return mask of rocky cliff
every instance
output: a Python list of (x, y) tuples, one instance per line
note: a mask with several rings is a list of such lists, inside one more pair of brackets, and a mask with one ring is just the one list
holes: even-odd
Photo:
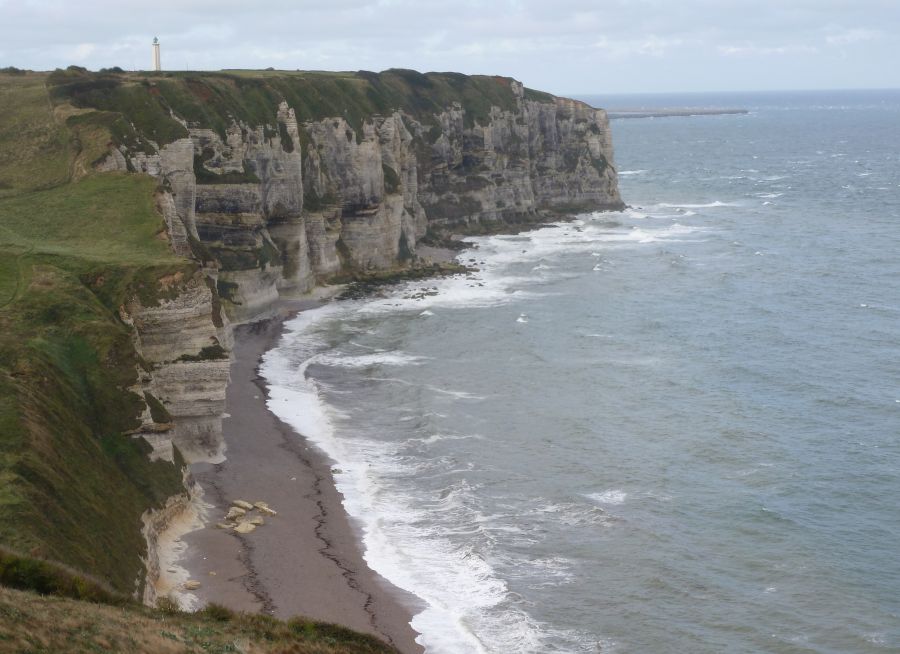
[[(150, 464), (127, 460), (145, 476), (122, 481), (112, 473), (70, 498), (81, 507), (99, 489), (131, 484), (135, 489), (132, 514), (143, 505), (146, 541), (152, 545), (157, 527), (172, 519), (173, 503), (159, 499), (173, 491), (182, 461), (219, 461), (225, 455), (220, 437), (233, 324), (265, 314), (280, 298), (302, 295), (333, 279), (421, 265), (420, 247), (456, 234), (479, 233), (531, 224), (574, 212), (621, 208), (606, 112), (579, 102), (532, 91), (513, 79), (393, 70), (380, 73), (231, 72), (194, 74), (91, 73), (74, 68), (25, 79), (34, 109), (16, 119), (26, 126), (32, 115), (50, 110), (34, 133), (10, 128), (3, 135), (22, 134), (19, 158), (34, 155), (34, 170), (49, 170), (50, 153), (58, 175), (45, 183), (22, 172), (22, 162), (0, 158), (0, 198), (9, 193), (8, 215), (21, 215), (18, 197), (35, 213), (40, 194), (65, 194), (72, 219), (83, 222), (84, 245), (72, 246), (71, 229), (59, 221), (58, 204), (46, 204), (46, 224), (68, 248), (69, 286), (51, 288), (103, 313), (103, 322), (95, 321), (97, 343), (117, 333), (116, 356), (98, 356), (92, 366), (104, 371), (112, 361), (127, 403), (119, 402), (120, 421), (102, 425), (104, 439), (126, 430), (151, 444)], [(145, 211), (141, 229), (151, 230), (157, 220), (174, 256), (162, 267), (149, 243), (157, 238), (113, 230), (92, 239), (85, 236), (95, 220), (77, 208), (101, 209), (124, 226), (130, 218), (125, 203), (117, 213), (115, 195), (126, 188), (128, 201), (150, 203), (150, 178), (156, 212)], [(107, 568), (110, 551), (122, 559), (111, 581), (121, 590), (141, 553), (130, 539), (125, 545), (68, 555), (64, 541), (47, 550), (53, 557), (96, 573)], [(98, 417), (106, 414), (91, 394), (84, 407), (69, 403), (82, 440), (99, 436)], [(15, 229), (28, 234), (27, 250), (16, 241), (10, 247), (36, 260), (37, 252), (61, 266), (58, 254), (27, 220)], [(111, 523), (93, 522), (92, 530), (111, 541), (129, 529), (129, 517)], [(57, 312), (17, 312), (41, 317), (43, 329), (58, 330)], [(39, 529), (16, 542), (28, 546), (50, 540)], [(103, 456), (121, 468), (124, 455), (109, 444)], [(9, 268), (9, 288), (24, 288), (18, 268)], [(46, 505), (64, 507), (56, 491), (46, 494)], [(57, 130), (48, 145), (34, 145), (48, 129)], [(104, 389), (106, 377), (90, 372), (93, 385)], [(84, 538), (75, 523), (66, 542)], [(166, 483), (146, 490), (165, 469)], [(18, 294), (28, 300), (48, 284)], [(35, 388), (52, 374), (35, 377)]]
[(100, 169), (146, 173), (160, 180), (159, 203), (175, 253), (202, 261), (206, 272), (184, 286), (181, 295), (154, 308), (131, 303), (121, 314), (135, 326), (138, 351), (155, 366), (140, 391), (161, 401), (175, 427), (168, 429), (145, 414), (144, 433), (158, 455), (171, 460), (171, 438), (189, 462), (222, 457), (218, 434), (228, 368), (229, 321), (243, 321), (266, 312), (281, 297), (303, 294), (342, 273), (387, 270), (417, 263), (419, 245), (455, 233), (478, 233), (505, 225), (535, 223), (563, 213), (621, 208), (607, 113), (576, 101), (533, 91), (513, 79), (393, 70), (379, 74), (247, 73), (131, 77), (82, 74), (71, 70), (53, 78), (55, 101), (98, 113), (112, 127), (109, 151), (97, 164)]
[[(519, 82), (506, 78), (389, 71), (380, 74), (360, 73), (332, 78), (315, 74), (186, 76), (140, 79), (102, 78), (58, 80), (55, 96), (77, 106), (120, 112), (130, 128), (117, 139), (101, 167), (148, 173), (158, 178), (165, 191), (161, 203), (176, 252), (206, 259), (216, 268), (217, 288), (227, 315), (238, 320), (258, 315), (284, 294), (302, 293), (342, 271), (384, 270), (415, 260), (419, 241), (442, 233), (482, 230), (491, 225), (540, 221), (550, 212), (620, 208), (607, 114), (583, 103), (527, 90)], [(152, 103), (155, 112), (130, 110), (137, 102)]]

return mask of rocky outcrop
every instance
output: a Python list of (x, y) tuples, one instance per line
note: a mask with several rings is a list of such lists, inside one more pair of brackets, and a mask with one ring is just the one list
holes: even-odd
[[(229, 321), (244, 321), (267, 312), (281, 297), (305, 293), (339, 272), (389, 269), (415, 261), (420, 240), (436, 234), (481, 230), (498, 224), (538, 222), (555, 212), (620, 208), (608, 121), (605, 112), (573, 100), (528, 92), (517, 80), (492, 78), (483, 92), (503, 91), (498, 104), (473, 110), (465, 103), (480, 100), (464, 94), (431, 112), (403, 106), (351, 120), (341, 115), (300, 121), (288, 100), (279, 101), (258, 125), (237, 118), (237, 105), (227, 123), (206, 125), (172, 113), (189, 136), (136, 151), (120, 146), (101, 164), (107, 169), (127, 169), (151, 174), (160, 180), (159, 204), (174, 251), (200, 259), (207, 267), (193, 279), (184, 281), (177, 296), (151, 308), (132, 301), (122, 312), (136, 327), (138, 351), (151, 368), (143, 377), (141, 392), (158, 400), (167, 415), (162, 423), (146, 412), (143, 434), (154, 446), (154, 455), (171, 459), (173, 442), (188, 461), (221, 459), (220, 432), (230, 341)], [(473, 78), (449, 77), (455, 85)], [(404, 72), (405, 78), (423, 85), (422, 80)]]
[[(417, 263), (424, 245), (456, 233), (489, 231), (507, 224), (535, 224), (564, 213), (621, 208), (607, 115), (583, 103), (533, 91), (508, 78), (400, 71), (325, 74), (317, 73), (142, 75), (69, 69), (47, 77), (51, 98), (108, 131), (110, 153), (95, 165), (99, 170), (144, 173), (157, 179), (156, 201), (173, 251), (194, 262), (170, 278), (161, 279), (153, 300), (134, 298), (119, 308), (120, 319), (132, 327), (139, 377), (132, 390), (147, 401), (135, 434), (152, 444), (151, 459), (217, 462), (225, 456), (221, 435), (231, 342), (230, 324), (262, 316), (282, 297), (304, 294), (339, 274), (389, 270)], [(165, 508), (144, 516), (149, 551), (166, 551), (158, 543), (160, 532), (185, 512), (186, 497), (177, 496)], [(152, 580), (161, 566), (151, 553), (146, 564)]]
[(266, 311), (281, 296), (307, 292), (316, 284), (343, 270), (384, 270), (416, 259), (416, 244), (427, 234), (446, 230), (463, 231), (497, 223), (538, 221), (550, 211), (566, 212), (620, 207), (608, 122), (605, 112), (577, 101), (549, 96), (531, 100), (519, 81), (496, 79), (507, 85), (512, 101), (505, 109), (495, 105), (481, 120), (471, 118), (462, 102), (454, 102), (433, 114), (413, 113), (399, 107), (387, 115), (373, 114), (354, 126), (342, 115), (301, 122), (287, 101), (282, 101), (264, 125), (252, 125), (234, 119), (224, 132), (184, 120), (190, 138), (177, 139), (152, 154), (136, 153), (129, 159), (130, 168), (158, 176), (167, 190), (161, 201), (175, 249), (182, 250), (195, 238), (194, 249), (218, 266), (217, 287), (229, 317), (242, 321)]
[(200, 271), (188, 279), (172, 279), (167, 281), (177, 292), (172, 299), (162, 300), (155, 306), (145, 306), (136, 298), (119, 310), (123, 320), (134, 327), (135, 348), (148, 368), (142, 371), (139, 391), (147, 400), (148, 407), (144, 414), (140, 433), (154, 448), (152, 457), (174, 461), (174, 444), (187, 461), (221, 461), (224, 455), (221, 433), (221, 424), (230, 364), (228, 353), (232, 343), (232, 336), (227, 317), (223, 316), (208, 272)]
[(185, 473), (184, 480), (185, 492), (170, 497), (163, 507), (146, 511), (142, 517), (142, 531), (147, 547), (144, 563), (146, 573), (143, 580), (140, 598), (146, 605), (155, 606), (160, 598), (166, 597), (175, 602), (184, 610), (196, 609), (196, 599), (182, 591), (190, 589), (187, 582), (188, 572), (178, 564), (185, 549), (181, 536), (202, 527), (208, 505), (202, 501), (202, 489), (194, 482), (189, 473)]

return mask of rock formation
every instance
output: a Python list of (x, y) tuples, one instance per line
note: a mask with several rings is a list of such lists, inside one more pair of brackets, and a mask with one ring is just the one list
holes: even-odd
[[(131, 328), (139, 378), (131, 390), (147, 402), (135, 435), (153, 445), (151, 457), (176, 462), (221, 461), (225, 455), (221, 433), (233, 324), (266, 314), (281, 298), (302, 295), (335, 278), (420, 265), (421, 244), (436, 244), (455, 234), (490, 232), (508, 225), (526, 226), (576, 212), (621, 208), (607, 114), (578, 101), (538, 93), (508, 78), (392, 70), (381, 73), (226, 73), (133, 75), (69, 69), (48, 76), (49, 94), (56, 107), (109, 134), (108, 153), (93, 164), (100, 172), (143, 173), (157, 179), (156, 201), (171, 248), (187, 262), (184, 271), (162, 280), (151, 299), (134, 297), (119, 306), (118, 317)], [(161, 531), (188, 504), (185, 493), (145, 516), (148, 581), (159, 571), (159, 555), (153, 553)], [(275, 516), (275, 511), (261, 504), (235, 508), (219, 526), (248, 533), (263, 522), (262, 518), (240, 519), (240, 510)], [(147, 601), (153, 600), (155, 584), (147, 583)]]
[[(179, 92), (191, 91), (193, 100), (186, 104), (170, 82), (143, 83), (175, 122), (166, 143), (152, 140), (163, 130), (158, 124), (134, 120), (135, 141), (116, 143), (99, 167), (148, 173), (160, 180), (159, 204), (175, 252), (201, 260), (205, 268), (192, 279), (183, 281), (180, 295), (153, 308), (134, 302), (121, 312), (135, 326), (137, 350), (154, 368), (143, 380), (141, 391), (158, 399), (175, 425), (162, 425), (147, 412), (143, 432), (159, 456), (172, 458), (172, 441), (188, 461), (219, 460), (223, 454), (219, 434), (228, 371), (229, 323), (249, 320), (266, 312), (282, 297), (302, 294), (339, 273), (387, 270), (415, 262), (420, 241), (454, 233), (478, 232), (507, 223), (537, 223), (555, 214), (621, 208), (607, 114), (584, 103), (528, 90), (509, 78), (468, 78), (457, 75), (390, 71), (381, 74), (357, 73), (358, 84), (368, 84), (373, 98), (389, 83), (405, 89), (388, 111), (354, 114), (341, 106), (356, 101), (349, 90), (312, 112), (301, 97), (294, 107), (286, 96), (255, 113), (256, 122), (249, 122), (241, 80), (188, 79)], [(79, 87), (64, 91), (74, 104), (111, 108)], [(216, 106), (209, 96), (237, 87), (231, 105)], [(271, 95), (289, 96), (293, 87), (263, 87)], [(324, 87), (313, 87), (308, 93), (324, 94)]]

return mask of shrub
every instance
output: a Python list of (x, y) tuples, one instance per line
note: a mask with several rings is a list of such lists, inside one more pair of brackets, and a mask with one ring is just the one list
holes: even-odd
[(235, 613), (229, 609), (219, 604), (214, 603), (210, 603), (201, 611), (201, 615), (220, 622), (229, 622), (235, 617)]
[(228, 359), (229, 354), (222, 346), (217, 343), (213, 345), (202, 348), (198, 355), (183, 355), (177, 359), (178, 361), (187, 362), (191, 362)]
[(34, 557), (22, 555), (9, 549), (0, 546), (0, 584), (22, 590), (29, 590), (44, 595), (52, 595), (110, 604), (119, 604), (127, 601), (125, 597), (117, 593), (101, 582), (74, 571), (60, 564)]
[(149, 392), (144, 392), (144, 396), (150, 411), (152, 419), (156, 423), (168, 423), (172, 422), (173, 418), (158, 399)]

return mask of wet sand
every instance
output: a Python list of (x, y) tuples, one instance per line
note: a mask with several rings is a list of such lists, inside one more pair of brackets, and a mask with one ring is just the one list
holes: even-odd
[[(190, 469), (203, 490), (203, 499), (207, 504), (207, 526), (182, 537), (187, 553), (180, 563), (202, 587), (193, 592), (203, 603), (215, 602), (237, 610), (265, 613), (283, 618), (301, 615), (378, 635), (406, 654), (424, 651), (414, 640), (417, 634), (409, 625), (417, 599), (392, 585), (371, 570), (362, 558), (360, 537), (343, 508), (331, 474), (332, 462), (267, 410), (264, 380), (257, 375), (260, 356), (278, 342), (284, 320), (299, 311), (321, 305), (319, 300), (286, 303), (276, 318), (237, 327), (223, 429), (226, 446), (226, 460), (219, 464), (194, 464)], [(233, 500), (264, 501), (278, 513), (246, 536), (216, 528)]]

